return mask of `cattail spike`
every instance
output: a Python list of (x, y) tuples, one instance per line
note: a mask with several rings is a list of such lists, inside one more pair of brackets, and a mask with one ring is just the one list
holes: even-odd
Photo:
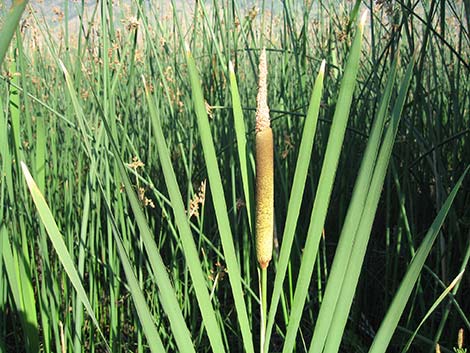
[(460, 328), (458, 332), (458, 348), (461, 349), (463, 348), (464, 336), (464, 332), (463, 328)]
[(259, 67), (259, 80), (257, 100), (256, 123), (256, 243), (257, 259), (260, 266), (263, 269), (267, 268), (272, 257), (273, 245), (274, 211), (274, 181), (273, 170), (274, 166), (273, 159), (273, 135), (270, 127), (269, 110), (267, 103), (267, 74), (266, 53), (264, 48), (261, 53)]

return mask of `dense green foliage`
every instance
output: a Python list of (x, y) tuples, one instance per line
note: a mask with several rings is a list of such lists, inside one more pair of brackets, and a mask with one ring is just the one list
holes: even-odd
[[(53, 7), (45, 19), (40, 11), (26, 11), (17, 29), (2, 7), (0, 47), (7, 50), (0, 72), (0, 352), (59, 352), (64, 351), (111, 352), (258, 352), (260, 320), (257, 265), (254, 240), (254, 133), (259, 52), (265, 46), (268, 60), (268, 96), (275, 149), (275, 247), (273, 260), (268, 270), (268, 340), (265, 351), (276, 352), (401, 352), (408, 344), (411, 352), (434, 352), (437, 341), (442, 352), (453, 352), (460, 327), (470, 336), (470, 275), (466, 272), (448, 287), (467, 266), (470, 256), (470, 177), (463, 178), (470, 164), (470, 5), (463, 1), (305, 1), (259, 2), (258, 8), (237, 0), (198, 2), (194, 4), (137, 1), (65, 1), (62, 8)], [(369, 9), (365, 26), (358, 24), (364, 9)], [(7, 33), (16, 34), (8, 47)]]

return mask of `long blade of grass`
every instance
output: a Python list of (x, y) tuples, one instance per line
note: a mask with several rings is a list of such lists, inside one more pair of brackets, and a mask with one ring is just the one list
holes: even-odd
[(110, 127), (106, 119), (103, 114), (103, 121), (110, 143), (115, 154), (118, 167), (118, 171), (123, 184), (138, 226), (148, 256), (147, 258), (153, 271), (160, 294), (160, 299), (165, 312), (168, 316), (172, 330), (180, 352), (194, 353), (195, 352), (190, 333), (186, 324), (177, 300), (176, 295), (168, 274), (153, 237), (152, 232), (148, 224), (136, 194), (133, 188), (124, 166), (123, 162), (119, 156), (119, 152), (115, 141), (114, 141)]
[(248, 168), (249, 167), (247, 155), (247, 147), (246, 132), (238, 86), (232, 62), (229, 62), (229, 73), (231, 92), (231, 97), (233, 109), (235, 131), (236, 135), (238, 155), (241, 170), (242, 182), (245, 198), (245, 202), (250, 230), (252, 232), (253, 215), (251, 206), (252, 196), (251, 192), (252, 188), (249, 177)]
[(402, 351), (402, 353), (407, 352), (411, 345), (414, 339), (422, 326), (439, 305), (447, 296), (454, 287), (459, 283), (462, 278), (465, 271), (463, 271), (457, 275), (457, 276), (445, 290), (441, 294), (432, 305), (427, 312), (407, 342), (405, 346)]
[(289, 262), (289, 258), (302, 202), (302, 198), (298, 195), (303, 195), (309, 166), (318, 119), (323, 87), (324, 74), (325, 68), (325, 61), (323, 61), (316, 79), (311, 96), (309, 107), (305, 121), (294, 176), (291, 193), (287, 210), (286, 222), (282, 238), (282, 243), (280, 251), (279, 259), (276, 265), (276, 273), (268, 316), (266, 331), (266, 340), (264, 350), (268, 353), (269, 341), (275, 321), (275, 317), (282, 290), (285, 277)]
[(100, 189), (105, 200), (106, 207), (110, 218), (113, 229), (113, 233), (116, 243), (119, 255), (126, 277), (139, 319), (141, 325), (152, 353), (164, 353), (165, 350), (152, 316), (142, 289), (141, 288), (123, 244), (115, 219), (114, 219), (110, 204), (106, 197), (106, 193), (103, 188), (101, 183), (99, 182)]
[(213, 351), (223, 353), (225, 350), (223, 345), (221, 333), (209, 295), (206, 278), (202, 271), (202, 265), (199, 259), (198, 252), (194, 241), (176, 177), (170, 156), (171, 155), (166, 144), (158, 112), (147, 85), (144, 80), (145, 91), (154, 133), (163, 172), (175, 218), (186, 259), (192, 279), (202, 317)]
[[(152, 269), (154, 277), (160, 293), (160, 299), (164, 310), (167, 315), (180, 352), (189, 353), (195, 353), (190, 333), (186, 324), (177, 300), (175, 292), (168, 275), (166, 268), (160, 255), (151, 231), (126, 171), (110, 127), (106, 118), (101, 110), (103, 125), (106, 131), (113, 152), (115, 156), (119, 174), (123, 184), (143, 240), (144, 246), (148, 255), (148, 260)], [(74, 89), (73, 82), (64, 65), (60, 62), (61, 68), (65, 75), (67, 86), (78, 121), (87, 152), (93, 164), (94, 162), (94, 154), (89, 139), (83, 112)], [(135, 298), (139, 301), (137, 292)], [(152, 340), (151, 335), (147, 340)]]
[(42, 222), (45, 227), (47, 232), (61, 263), (78, 295), (78, 298), (82, 301), (104, 342), (107, 351), (111, 352), (110, 348), (104, 336), (94, 312), (89, 301), (86, 293), (67, 247), (60, 232), (50, 209), (47, 203), (31, 175), (26, 165), (21, 161), (21, 168), (29, 190)]
[(13, 301), (19, 314), (22, 325), (27, 325), (24, 310), (24, 306), (21, 294), (19, 279), (16, 262), (14, 258), (6, 226), (3, 223), (0, 230), (0, 240), (2, 243), (2, 257), (5, 268), (6, 275), (11, 292)]
[(292, 308), (283, 349), (283, 353), (293, 352), (296, 337), (316, 258), (320, 239), (325, 220), (343, 141), (348, 119), (359, 65), (366, 14), (365, 12), (360, 21), (349, 55), (341, 85), (338, 99), (328, 141), (312, 212), (307, 236), (296, 286)]
[(380, 146), (387, 113), (387, 109), (390, 101), (396, 73), (397, 63), (396, 59), (392, 65), (386, 87), (380, 105), (361, 164), (351, 200), (341, 233), (334, 259), (330, 272), (326, 288), (318, 317), (316, 323), (309, 351), (311, 353), (321, 353), (323, 349), (326, 338), (334, 313), (334, 311), (339, 294), (339, 289), (344, 279), (356, 233), (364, 207), (370, 184), (377, 156)]
[(246, 352), (253, 353), (254, 349), (252, 336), (248, 319), (246, 307), (241, 283), (240, 268), (237, 259), (230, 226), (222, 183), (210, 126), (201, 85), (194, 60), (189, 49), (186, 49), (186, 56), (190, 78), (193, 102), (197, 118), (198, 128), (201, 139), (211, 192), (222, 244), (224, 254), (226, 262), (233, 296), (238, 319)]
[(441, 228), (460, 187), (466, 175), (470, 169), (470, 165), (466, 169), (455, 185), (429, 229), (424, 239), (412, 260), (396, 294), (383, 320), (368, 353), (379, 353), (386, 352), (388, 346), (413, 289), (417, 281), (421, 271)]
[(404, 80), (401, 85), (397, 99), (394, 105), (391, 122), (388, 127), (379, 153), (359, 225), (355, 237), (348, 265), (348, 270), (345, 276), (340, 289), (340, 295), (337, 301), (334, 314), (325, 344), (324, 352), (334, 353), (338, 351), (346, 324), (361, 271), (362, 266), (378, 203), (380, 199), (381, 193), (398, 128), (403, 108), (412, 76), (414, 65), (413, 60), (408, 66)]
[(5, 56), (12, 38), (15, 32), (22, 15), (29, 0), (14, 0), (8, 13), (5, 17), (7, 17), (0, 31), (0, 67), (2, 64)]

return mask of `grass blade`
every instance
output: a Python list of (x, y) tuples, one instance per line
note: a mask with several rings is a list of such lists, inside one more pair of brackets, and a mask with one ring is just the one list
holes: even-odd
[(166, 183), (179, 232), (185, 256), (193, 282), (194, 288), (205, 327), (214, 352), (225, 352), (223, 344), (220, 330), (209, 295), (206, 278), (202, 271), (202, 265), (199, 259), (198, 252), (194, 241), (176, 177), (172, 164), (169, 151), (166, 144), (161, 125), (160, 118), (153, 100), (146, 84), (144, 80), (147, 101), (149, 108), (156, 143)]
[(387, 110), (390, 101), (395, 78), (397, 62), (396, 59), (392, 66), (380, 106), (364, 155), (354, 188), (351, 200), (341, 233), (334, 259), (330, 272), (326, 288), (321, 305), (309, 351), (311, 353), (321, 353), (323, 349), (327, 334), (330, 327), (338, 297), (340, 288), (347, 270), (352, 247), (355, 239), (355, 235), (359, 224), (370, 185), (371, 178), (373, 173), (385, 123)]
[[(115, 155), (118, 172), (124, 186), (127, 195), (145, 247), (150, 265), (153, 272), (154, 278), (158, 279), (156, 283), (159, 289), (160, 299), (165, 312), (168, 316), (173, 333), (180, 352), (189, 353), (194, 353), (194, 349), (190, 333), (188, 329), (181, 311), (172, 285), (165, 266), (156, 245), (151, 231), (129, 178), (126, 171), (110, 127), (101, 109), (104, 127), (108, 136), (111, 148)], [(64, 65), (60, 63), (65, 76), (68, 90), (75, 110), (86, 149), (93, 165), (94, 163), (94, 154), (88, 137), (84, 115), (73, 87), (73, 83)], [(152, 336), (147, 339), (151, 340)]]
[(24, 162), (21, 162), (22, 171), (35, 205), (39, 214), (41, 220), (46, 229), (46, 230), (60, 260), (73, 286), (77, 292), (79, 298), (82, 302), (87, 310), (93, 322), (97, 328), (103, 340), (107, 351), (110, 352), (110, 348), (101, 330), (82, 283), (66, 245), (46, 201), (37, 186)]
[(458, 191), (466, 175), (470, 169), (470, 165), (466, 169), (455, 185), (432, 224), (423, 241), (412, 260), (397, 292), (378, 331), (370, 348), (369, 353), (379, 353), (386, 352), (389, 343), (398, 324), (400, 318), (405, 308), (406, 304), (417, 281), (426, 259), (436, 239)]
[(403, 349), (402, 352), (403, 353), (407, 352), (417, 334), (422, 326), (429, 317), (435, 310), (439, 305), (447, 296), (455, 286), (459, 283), (463, 276), (464, 272), (463, 270), (451, 283), (442, 293), (436, 300), (427, 312), (425, 316), (423, 318)]
[[(180, 352), (193, 353), (195, 352), (190, 333), (186, 324), (165, 266), (158, 250), (151, 231), (139, 202), (125, 169), (123, 161), (117, 156), (118, 170), (140, 231), (148, 257), (147, 257), (152, 269), (154, 277), (160, 293), (160, 298), (163, 308), (167, 315)], [(103, 119), (107, 134), (115, 154), (119, 157), (119, 152), (112, 136), (108, 123)]]
[(2, 224), (0, 231), (1, 250), (0, 253), (5, 264), (5, 268), (8, 281), (13, 297), (13, 301), (16, 307), (24, 333), (26, 351), (31, 353), (39, 351), (39, 343), (38, 326), (36, 314), (36, 307), (34, 299), (34, 293), (30, 276), (28, 277), (26, 265), (23, 261), (25, 261), (22, 253), (18, 254), (18, 249), (14, 247), (12, 249), (6, 227)]
[(252, 183), (249, 178), (248, 170), (249, 166), (247, 154), (247, 149), (246, 132), (242, 109), (235, 72), (231, 61), (229, 64), (229, 73), (231, 92), (231, 97), (233, 108), (234, 121), (237, 143), (238, 155), (240, 164), (243, 188), (245, 197), (245, 203), (247, 211), (250, 230), (253, 232), (252, 226), (254, 215), (251, 207), (251, 203), (253, 199), (250, 190), (252, 190)]
[(299, 216), (302, 199), (299, 195), (303, 195), (307, 176), (310, 157), (312, 152), (314, 139), (318, 118), (323, 87), (323, 83), (325, 67), (325, 61), (323, 61), (316, 79), (311, 96), (309, 107), (304, 125), (297, 161), (289, 203), (287, 210), (286, 222), (283, 234), (280, 252), (279, 259), (276, 265), (276, 273), (270, 307), (268, 312), (268, 316), (266, 332), (266, 341), (264, 351), (268, 351), (269, 342), (275, 320), (275, 316), (282, 291), (288, 265), (297, 222)]
[(3, 26), (0, 31), (0, 67), (3, 62), (5, 56), (12, 38), (15, 32), (22, 15), (28, 2), (27, 0), (14, 0), (9, 11)]
[(352, 46), (349, 55), (341, 85), (335, 113), (334, 115), (326, 150), (319, 182), (311, 215), (310, 223), (307, 236), (296, 286), (289, 323), (287, 330), (283, 353), (292, 352), (311, 278), (317, 254), (319, 242), (327, 212), (332, 189), (343, 141), (348, 119), (358, 70), (362, 44), (362, 38), (367, 13), (364, 13), (359, 24), (357, 32)]
[(113, 229), (113, 233), (120, 259), (123, 266), (126, 277), (138, 316), (151, 351), (153, 353), (164, 353), (165, 351), (164, 347), (147, 303), (143, 292), (140, 286), (131, 264), (129, 257), (125, 249), (108, 200), (106, 200), (106, 194), (101, 184), (99, 182), (102, 194), (105, 199), (106, 206), (111, 222)]
[(392, 118), (385, 135), (379, 154), (363, 211), (359, 225), (356, 233), (355, 240), (349, 261), (348, 270), (346, 274), (340, 290), (341, 292), (336, 305), (334, 315), (330, 329), (329, 329), (324, 351), (330, 353), (337, 352), (339, 348), (348, 317), (352, 302), (359, 278), (378, 203), (380, 199), (382, 189), (399, 124), (403, 107), (405, 102), (415, 62), (411, 62), (408, 66), (404, 80), (401, 85), (399, 93), (393, 109)]
[(194, 106), (197, 118), (198, 127), (201, 138), (210, 186), (212, 190), (213, 200), (215, 212), (221, 238), (223, 250), (226, 262), (233, 296), (244, 345), (246, 352), (250, 353), (254, 352), (253, 341), (247, 314), (241, 283), (240, 268), (237, 259), (231, 231), (220, 173), (211, 132), (211, 128), (208, 119), (201, 85), (199, 79), (195, 63), (190, 51), (187, 48), (186, 56), (190, 78)]

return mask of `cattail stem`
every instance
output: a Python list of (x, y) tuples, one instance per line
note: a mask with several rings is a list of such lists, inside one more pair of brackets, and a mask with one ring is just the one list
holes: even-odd
[(261, 268), (260, 271), (261, 280), (260, 293), (260, 300), (261, 298), (260, 307), (261, 318), (260, 323), (260, 353), (264, 353), (266, 334), (266, 329), (267, 307), (267, 268)]

